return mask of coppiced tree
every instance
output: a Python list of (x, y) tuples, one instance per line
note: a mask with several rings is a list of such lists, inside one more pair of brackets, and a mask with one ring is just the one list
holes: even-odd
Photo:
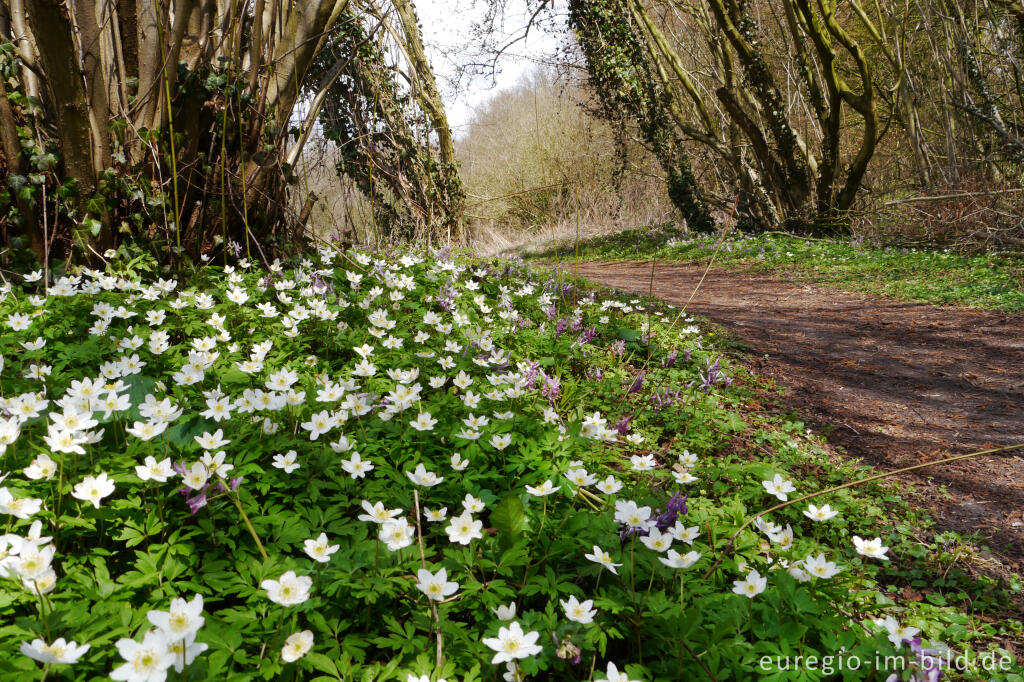
[[(313, 196), (298, 202), (289, 197), (306, 142), (320, 132), (324, 106), (343, 81), (359, 78), (370, 84), (359, 96), (403, 110), (402, 115), (374, 122), (397, 127), (389, 133), (416, 141), (418, 158), (429, 160), (445, 190), (430, 194), (430, 206), (416, 206), (416, 232), (458, 240), (462, 197), (443, 108), (423, 52), (412, 6), (405, 0), (388, 5), (347, 0), (1, 0), (0, 9), (0, 138), (8, 213), (2, 224), (9, 239), (19, 232), (42, 259), (56, 237), (58, 252), (76, 244), (93, 253), (110, 247), (123, 232), (170, 245), (173, 252), (194, 257), (218, 243), (264, 252), (289, 243), (301, 233)], [(360, 118), (367, 107), (354, 104), (332, 111), (332, 120)], [(417, 115), (425, 119), (418, 132), (409, 130)], [(381, 58), (395, 52), (398, 62)]]
[[(370, 198), (377, 232), (408, 239), (462, 241), (463, 235), (462, 213), (464, 198), (453, 141), (442, 102), (420, 37), (414, 6), (406, 0), (393, 0), (393, 12), (369, 2), (364, 9), (378, 29), (372, 36), (361, 30), (333, 36), (314, 68), (326, 68), (340, 55), (351, 56), (334, 87), (324, 91), (324, 100), (319, 116), (324, 136), (338, 146), (337, 171), (351, 177), (366, 197)], [(393, 78), (400, 64), (407, 67), (401, 82)]]
[[(787, 225), (814, 232), (831, 232), (845, 229), (845, 216), (853, 203), (878, 141), (878, 122), (872, 66), (832, 0), (787, 0), (760, 4), (745, 0), (598, 0), (570, 1), (570, 21), (585, 56), (590, 78), (602, 100), (618, 97), (626, 115), (635, 118), (646, 139), (666, 138), (688, 142), (687, 150), (702, 147), (716, 173), (702, 188), (720, 195), (719, 205), (729, 204), (725, 196), (735, 194), (744, 223), (756, 226)], [(650, 107), (651, 98), (623, 98), (627, 63), (658, 96), (659, 108)], [(668, 164), (685, 154), (674, 144), (651, 146)]]
[[(755, 229), (782, 226), (812, 233), (846, 232), (865, 193), (890, 201), (914, 192), (958, 197), (958, 192), (1016, 196), (1024, 160), (1024, 6), (1015, 0), (902, 0), (888, 3), (826, 0), (570, 0), (568, 18), (602, 116), (620, 122), (625, 135), (633, 130), (663, 162), (672, 196), (693, 229), (707, 226), (693, 209), (703, 207), (726, 211), (736, 204), (743, 225)], [(1022, 232), (1018, 206), (1002, 206), (990, 214), (1009, 213), (1008, 232)]]
[(668, 79), (663, 62), (652, 57), (652, 45), (636, 23), (631, 1), (618, 0), (574, 0), (569, 3), (569, 20), (587, 64), (591, 85), (598, 97), (600, 116), (613, 121), (631, 120), (636, 123), (643, 140), (660, 161), (667, 178), (667, 192), (692, 230), (703, 232), (713, 229), (714, 223), (708, 205), (695, 178), (689, 154), (683, 144), (683, 137), (699, 135), (680, 112), (676, 93)]

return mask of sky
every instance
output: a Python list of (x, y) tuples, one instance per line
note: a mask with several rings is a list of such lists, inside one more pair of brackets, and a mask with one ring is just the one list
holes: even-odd
[[(526, 40), (518, 42), (499, 58), (493, 78), (489, 75), (458, 79), (456, 64), (479, 60), (480, 42), (473, 37), (473, 26), (481, 21), (488, 3), (495, 0), (418, 0), (415, 5), (423, 28), (423, 39), (443, 97), (450, 124), (456, 137), (466, 134), (475, 109), (483, 105), (500, 90), (511, 88), (533, 69), (537, 63), (554, 54), (558, 43), (558, 37), (537, 27), (531, 30)], [(503, 32), (508, 37), (520, 35), (529, 18), (526, 0), (507, 0)]]

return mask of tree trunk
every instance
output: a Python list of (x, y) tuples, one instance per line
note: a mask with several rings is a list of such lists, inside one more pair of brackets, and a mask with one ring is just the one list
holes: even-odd
[[(76, 58), (76, 46), (70, 18), (61, 0), (28, 0), (29, 19), (39, 52), (42, 66), (46, 73), (53, 107), (57, 118), (59, 138), (65, 174), (76, 182), (78, 194), (76, 204), (79, 221), (87, 217), (89, 203), (96, 191), (97, 185), (96, 165), (89, 105), (90, 99), (84, 84), (80, 67)], [(101, 220), (103, 226), (96, 238), (97, 244), (105, 249), (110, 243), (110, 232), (105, 220)]]
[[(4, 79), (0, 77), (0, 148), (6, 161), (8, 177), (12, 174), (27, 175), (27, 166), (21, 151), (20, 139), (17, 134), (17, 122), (10, 104)], [(36, 208), (33, 202), (25, 199), (16, 192), (15, 203), (20, 215), (22, 231), (28, 236), (31, 248), (41, 263), (45, 261), (45, 247), (44, 236), (38, 222)]]

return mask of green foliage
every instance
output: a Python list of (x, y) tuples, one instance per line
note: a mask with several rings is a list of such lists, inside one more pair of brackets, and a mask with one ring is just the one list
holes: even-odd
[[(810, 521), (804, 503), (778, 510), (762, 531), (741, 524), (777, 501), (764, 484), (778, 474), (793, 483), (799, 496), (868, 474), (866, 469), (832, 462), (800, 421), (762, 415), (750, 406), (752, 378), (725, 361), (712, 333), (672, 309), (637, 299), (599, 297), (558, 274), (538, 275), (515, 262), (474, 260), (458, 255), (324, 251), (286, 267), (203, 267), (175, 283), (145, 275), (146, 259), (124, 254), (105, 272), (76, 272), (46, 289), (31, 283), (3, 290), (0, 387), (8, 416), (0, 422), (7, 526), (0, 584), (0, 680), (98, 678), (119, 667), (130, 640), (141, 642), (176, 598), (203, 597), (196, 658), (171, 680), (407, 679), (498, 680), (508, 671), (489, 642), (512, 626), (494, 614), (514, 601), (516, 625), (535, 636), (539, 651), (519, 651), (517, 674), (536, 679), (600, 679), (612, 663), (636, 680), (795, 678), (770, 666), (777, 656), (902, 656), (872, 619), (892, 616), (933, 643), (979, 653), (1018, 630), (981, 617), (1003, 608), (1006, 586), (954, 578), (919, 603), (897, 600), (897, 587), (934, 578), (949, 537), (923, 550), (909, 530), (925, 523), (890, 490), (876, 484), (815, 499), (840, 513), (829, 521)], [(91, 645), (75, 664), (42, 665), (19, 652), (20, 643), (60, 637)], [(842, 569), (830, 578), (807, 579), (797, 569), (819, 552)], [(850, 537), (878, 538), (891, 549), (885, 563), (855, 553)], [(659, 524), (691, 566), (670, 567), (665, 546), (649, 548)], [(419, 585), (443, 569), (454, 590), (432, 603)], [(290, 600), (274, 586), (291, 572), (310, 579), (310, 591)], [(52, 575), (24, 563), (30, 547), (53, 547)], [(755, 569), (768, 580), (752, 599), (733, 589)], [(597, 613), (568, 618), (570, 597)], [(88, 479), (103, 473), (112, 483), (94, 495)], [(586, 558), (596, 547), (608, 553), (613, 566)], [(165, 457), (179, 472), (153, 477)], [(993, 680), (975, 665), (966, 676)], [(292, 638), (308, 630), (311, 649)], [(828, 676), (808, 667), (807, 680)]]

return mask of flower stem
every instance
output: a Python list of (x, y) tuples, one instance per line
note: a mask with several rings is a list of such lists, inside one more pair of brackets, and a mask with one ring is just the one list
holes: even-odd
[[(433, 599), (428, 599), (431, 609), (431, 615), (434, 623), (436, 647), (436, 670), (439, 672), (443, 664), (443, 641), (442, 637), (439, 613), (436, 604)], [(421, 518), (418, 490), (414, 488), (414, 508), (416, 523), (416, 528), (418, 544), (422, 568), (426, 570), (425, 553), (422, 535)]]
[(221, 484), (228, 491), (228, 495), (238, 510), (246, 527), (256, 544), (261, 557), (265, 560), (269, 558), (267, 553), (247, 514), (245, 512), (239, 498), (238, 492), (230, 493), (230, 486), (225, 484), (224, 479), (220, 479)]

